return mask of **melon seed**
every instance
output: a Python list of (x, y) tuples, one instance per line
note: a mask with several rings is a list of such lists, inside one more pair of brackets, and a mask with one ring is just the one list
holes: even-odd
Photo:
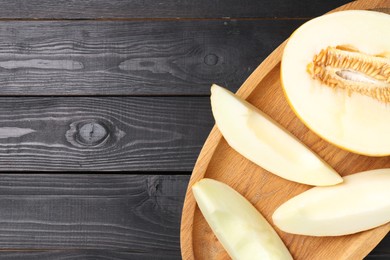
[(307, 65), (307, 70), (313, 79), (318, 80), (325, 85), (332, 88), (346, 90), (348, 94), (357, 93), (373, 98), (381, 102), (390, 103), (390, 59), (384, 55), (377, 55), (373, 56), (360, 52), (354, 47), (347, 45), (329, 47), (321, 50), (318, 54), (313, 57), (313, 61)]

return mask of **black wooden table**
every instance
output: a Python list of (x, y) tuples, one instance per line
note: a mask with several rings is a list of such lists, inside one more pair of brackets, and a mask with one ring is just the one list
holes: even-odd
[[(349, 1), (229, 0), (165, 1), (115, 0), (54, 1), (46, 0), (0, 0), (0, 258), (13, 259), (180, 259), (179, 233), (181, 212), (187, 184), (197, 156), (214, 122), (210, 111), (209, 90), (211, 83), (218, 83), (235, 91), (259, 64), (302, 23)], [(366, 259), (390, 259), (390, 240), (389, 235)]]

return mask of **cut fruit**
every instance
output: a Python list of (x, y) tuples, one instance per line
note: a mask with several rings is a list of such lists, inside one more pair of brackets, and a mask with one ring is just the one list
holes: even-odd
[(275, 225), (282, 230), (289, 233), (314, 236), (337, 236), (351, 234), (370, 229), (385, 224), (390, 221), (390, 169), (380, 169), (368, 171), (346, 176), (343, 183), (329, 187), (315, 187), (289, 200), (280, 206), (274, 213), (272, 217)]
[(331, 143), (344, 149), (357, 153), (372, 156), (383, 156), (390, 155), (390, 32), (390, 15), (373, 11), (354, 10), (336, 12), (318, 17), (304, 24), (292, 34), (285, 47), (282, 59), (281, 70), (281, 81), (287, 98), (296, 115), (313, 131)]
[(321, 186), (332, 185), (342, 182), (342, 178), (328, 165), (295, 137), (255, 107), (227, 90), (214, 84), (211, 88), (211, 101), (212, 111), (218, 128), (230, 146), (246, 158), (267, 170), (283, 178), (304, 184)]
[(192, 190), (200, 210), (216, 236), (230, 256), (234, 259), (246, 260), (247, 259), (293, 259), (283, 242), (272, 227), (250, 202), (231, 187), (221, 182), (214, 180), (205, 178), (193, 185)]

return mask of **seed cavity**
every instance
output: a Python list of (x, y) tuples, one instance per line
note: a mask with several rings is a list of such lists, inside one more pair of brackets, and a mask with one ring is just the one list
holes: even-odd
[(318, 80), (329, 87), (336, 89), (343, 89), (350, 95), (353, 93), (358, 93), (362, 95), (368, 96), (384, 103), (390, 103), (390, 59), (387, 52), (376, 55), (369, 55), (361, 52), (352, 46), (348, 45), (331, 47), (321, 50), (318, 54), (313, 57), (313, 61), (307, 65), (307, 70), (313, 79)]

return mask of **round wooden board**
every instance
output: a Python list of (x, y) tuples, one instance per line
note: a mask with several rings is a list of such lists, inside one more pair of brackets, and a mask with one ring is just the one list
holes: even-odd
[[(230, 259), (227, 254), (214, 235), (196, 205), (191, 189), (193, 184), (204, 177), (216, 179), (230, 185), (248, 199), (262, 214), (273, 225), (271, 218), (272, 214), (277, 207), (290, 198), (310, 188), (310, 186), (294, 183), (278, 177), (253, 164), (235, 151), (227, 144), (216, 127), (214, 127), (204, 145), (193, 171), (189, 184), (184, 204), (181, 227), (181, 247), (183, 259), (209, 260), (214, 259)], [(280, 61), (285, 41), (259, 66), (240, 88), (236, 94), (247, 100), (273, 118), (297, 137), (333, 167), (343, 176), (366, 170), (390, 167), (390, 156), (384, 157), (367, 157), (342, 150), (328, 143), (309, 130), (295, 115), (286, 101), (280, 82)], [(362, 259), (371, 251), (390, 230), (390, 223), (375, 229), (347, 236), (331, 237), (314, 237), (288, 234), (275, 228), (295, 259)], [(364, 9), (375, 10), (389, 13), (390, 7), (390, 0), (372, 1), (356, 1), (333, 10)]]

